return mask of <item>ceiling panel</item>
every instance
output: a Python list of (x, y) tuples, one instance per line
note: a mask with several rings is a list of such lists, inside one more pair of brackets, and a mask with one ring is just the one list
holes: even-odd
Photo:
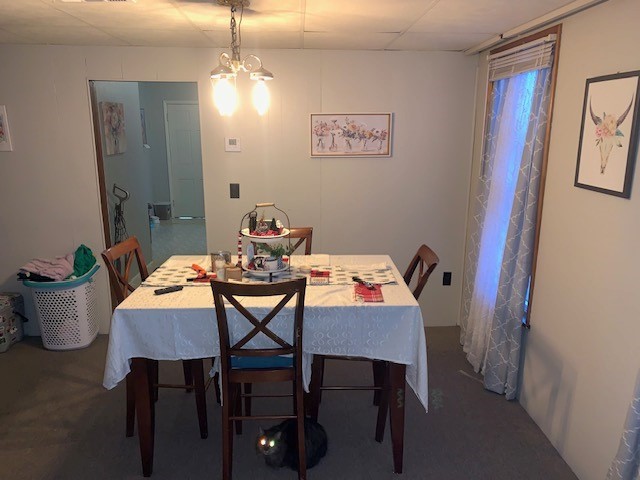
[(307, 0), (304, 26), (305, 32), (401, 32), (405, 30), (419, 17), (431, 8), (439, 0), (405, 0), (383, 1), (353, 0), (333, 1), (321, 0)]
[(415, 33), (409, 32), (394, 40), (388, 47), (389, 50), (439, 51), (461, 51), (467, 48), (471, 45), (476, 45), (492, 37), (492, 34), (466, 33), (435, 33), (425, 32)]
[(182, 47), (209, 47), (214, 45), (204, 33), (192, 30), (160, 29), (115, 28), (104, 28), (103, 31), (108, 34), (124, 41), (129, 45), (135, 46)]
[[(301, 32), (264, 32), (254, 33), (247, 31), (242, 34), (242, 55), (249, 53), (244, 51), (244, 47), (267, 49), (299, 49), (303, 48), (303, 37)], [(229, 48), (231, 41), (231, 36), (228, 31), (222, 32), (212, 32), (208, 31), (204, 32), (211, 40), (213, 46), (223, 48)]]
[(428, 13), (417, 20), (408, 31), (413, 32), (472, 33), (489, 33), (498, 34), (534, 19), (572, 2), (574, 0), (537, 0), (533, 1), (521, 0), (448, 0), (438, 2)]
[(348, 33), (307, 32), (304, 32), (304, 49), (325, 49), (348, 50), (383, 50), (395, 38), (396, 34), (386, 33), (372, 33), (355, 35)]
[[(296, 31), (301, 29), (302, 17), (299, 0), (284, 0), (276, 2), (270, 1), (260, 1), (254, 0), (242, 12), (238, 9), (235, 14), (236, 21), (239, 25), (242, 18), (242, 26), (259, 31)], [(218, 6), (216, 2), (211, 0), (205, 3), (185, 1), (179, 2), (179, 10), (197, 27), (204, 30), (220, 31), (224, 30), (229, 31), (230, 23), (230, 7)]]
[[(466, 50), (489, 38), (522, 25), (565, 5), (570, 4), (575, 0), (251, 0), (242, 15), (241, 32), (243, 46), (255, 48), (283, 48), (393, 50)], [(211, 46), (226, 47), (230, 44), (230, 8), (218, 4), (217, 0), (137, 0), (133, 2), (111, 2), (89, 1), (78, 3), (67, 3), (60, 0), (0, 0), (0, 43), (23, 43), (38, 44), (174, 46), (195, 47)], [(236, 18), (240, 24), (240, 15), (237, 11)]]
[(85, 23), (38, 0), (30, 0), (10, 1), (2, 0), (0, 3), (0, 25), (42, 25), (65, 26), (86, 26)]
[(70, 15), (91, 25), (99, 27), (132, 28), (174, 28), (193, 29), (192, 24), (174, 6), (160, 3), (153, 8), (143, 3), (93, 2), (87, 3), (55, 4), (58, 8)]
[(11, 33), (29, 39), (24, 43), (35, 44), (66, 45), (92, 45), (113, 46), (126, 45), (126, 43), (103, 32), (93, 27), (76, 27), (72, 29), (63, 27), (53, 26), (42, 25), (38, 26), (6, 26), (2, 28)]

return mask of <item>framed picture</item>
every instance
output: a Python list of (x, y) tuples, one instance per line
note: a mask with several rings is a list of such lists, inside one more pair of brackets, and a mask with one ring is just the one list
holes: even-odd
[(391, 156), (392, 113), (378, 113), (352, 114), (348, 113), (336, 114), (323, 114), (310, 114), (311, 157), (354, 157), (358, 156), (373, 157), (387, 157)]
[(13, 151), (11, 140), (8, 121), (6, 112), (6, 108), (4, 105), (0, 105), (0, 151)]
[(640, 105), (640, 70), (587, 79), (585, 92), (575, 180), (575, 186), (629, 199), (637, 151), (638, 113)]
[(124, 106), (122, 103), (106, 102), (101, 102), (101, 107), (104, 132), (104, 137), (106, 148), (106, 155), (112, 155), (126, 152), (127, 146), (125, 127)]

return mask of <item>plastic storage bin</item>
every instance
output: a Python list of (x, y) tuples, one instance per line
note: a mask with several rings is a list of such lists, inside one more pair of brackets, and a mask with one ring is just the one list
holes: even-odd
[(50, 350), (67, 350), (83, 348), (91, 344), (98, 334), (98, 327), (96, 305), (96, 286), (93, 277), (100, 267), (97, 263), (84, 275), (76, 279), (57, 282), (43, 282), (23, 281), (24, 285), (32, 289), (36, 310), (44, 347)]
[(171, 206), (171, 202), (163, 202), (159, 203), (155, 203), (154, 208), (155, 216), (159, 217), (160, 220), (170, 220), (172, 217)]

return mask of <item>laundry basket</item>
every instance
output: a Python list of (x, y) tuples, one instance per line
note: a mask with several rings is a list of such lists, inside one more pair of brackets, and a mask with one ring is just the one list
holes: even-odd
[(67, 350), (83, 348), (91, 344), (98, 334), (98, 327), (96, 305), (96, 286), (93, 277), (100, 267), (97, 263), (85, 274), (76, 279), (56, 282), (45, 282), (23, 281), (24, 285), (32, 289), (34, 301), (44, 347), (50, 350)]

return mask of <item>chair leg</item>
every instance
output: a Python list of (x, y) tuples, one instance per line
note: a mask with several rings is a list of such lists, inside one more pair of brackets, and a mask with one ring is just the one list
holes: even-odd
[(131, 373), (126, 375), (126, 437), (131, 437), (134, 435), (135, 421), (135, 392), (133, 384), (133, 377)]
[(230, 394), (228, 398), (225, 398), (222, 407), (222, 462), (223, 480), (231, 480), (232, 470), (232, 459), (233, 437), (233, 425), (230, 419), (235, 403), (235, 398), (233, 385), (230, 385), (228, 390)]
[(181, 363), (183, 364), (183, 369), (185, 385), (187, 385), (186, 392), (189, 393), (193, 391), (192, 385), (194, 385), (194, 373), (192, 370), (192, 365), (191, 361), (185, 360)]
[(295, 407), (297, 418), (298, 460), (298, 480), (306, 480), (306, 444), (305, 440), (304, 417), (305, 419), (304, 410), (303, 391), (302, 386), (296, 382), (294, 395), (296, 399)]
[(383, 441), (389, 404), (390, 389), (389, 364), (386, 362), (381, 362), (384, 364), (382, 382), (382, 390), (380, 396), (380, 400), (378, 408), (378, 413), (376, 427), (375, 440), (380, 443)]
[(221, 395), (219, 381), (219, 377), (220, 377), (218, 372), (217, 371), (214, 375), (213, 380), (214, 387), (216, 398), (217, 404), (221, 405)]
[[(242, 415), (242, 399), (241, 395), (242, 389), (242, 384), (235, 384), (231, 387), (234, 392), (234, 398), (232, 406), (234, 415)], [(242, 434), (242, 420), (235, 420), (235, 429), (237, 436)]]
[(244, 398), (245, 415), (247, 416), (251, 416), (251, 402), (252, 400), (250, 396), (252, 392), (252, 384), (250, 383), (245, 383), (243, 385), (245, 397)]
[(321, 391), (324, 367), (324, 357), (320, 355), (314, 355), (312, 363), (312, 374), (309, 391), (310, 391), (307, 397), (308, 401), (306, 402), (307, 406), (307, 415), (317, 422)]
[(208, 436), (207, 411), (206, 406), (206, 395), (204, 377), (203, 359), (189, 360), (191, 373), (193, 374), (193, 382), (195, 393), (196, 405), (198, 417), (200, 433), (202, 439), (206, 439)]
[[(384, 379), (385, 361), (373, 360), (372, 365), (374, 384), (375, 387), (382, 387)], [(375, 390), (374, 393), (373, 403), (376, 407), (380, 405), (381, 390)]]

